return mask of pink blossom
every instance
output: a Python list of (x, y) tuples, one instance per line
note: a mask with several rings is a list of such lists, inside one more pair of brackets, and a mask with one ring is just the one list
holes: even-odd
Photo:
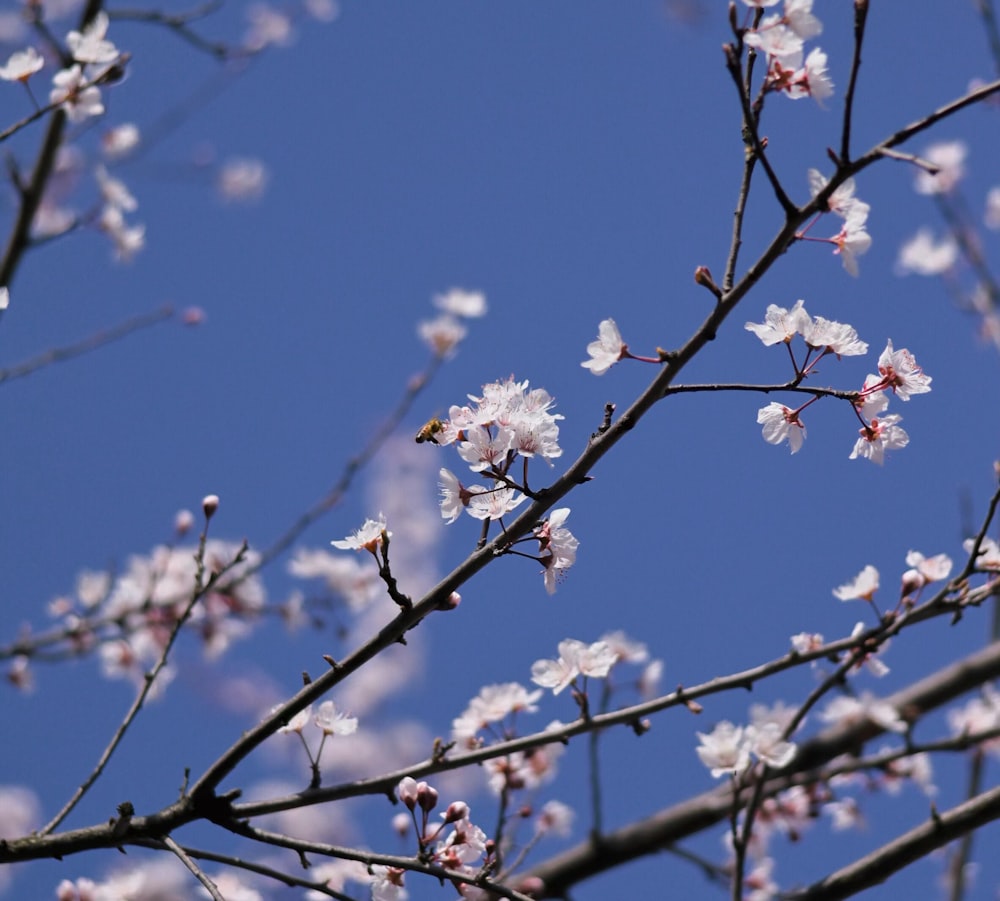
[(745, 329), (754, 333), (766, 347), (779, 343), (790, 343), (796, 335), (807, 333), (812, 326), (811, 318), (804, 308), (804, 302), (800, 298), (790, 310), (771, 304), (767, 307), (764, 323), (746, 322)]
[(911, 273), (927, 276), (939, 275), (949, 271), (954, 267), (958, 259), (958, 247), (953, 237), (949, 235), (936, 243), (930, 229), (922, 228), (900, 248), (895, 267), (896, 274), (903, 275)]
[(718, 778), (728, 774), (737, 775), (745, 770), (750, 764), (749, 750), (745, 741), (743, 728), (735, 726), (730, 721), (721, 721), (715, 727), (712, 732), (708, 734), (697, 732), (700, 743), (696, 750), (699, 758), (704, 765), (709, 768), (713, 777)]
[(806, 433), (806, 429), (797, 412), (777, 402), (772, 402), (758, 411), (757, 422), (763, 426), (762, 433), (765, 441), (776, 445), (788, 440), (792, 455), (801, 449)]
[(600, 376), (607, 372), (615, 363), (624, 358), (628, 349), (622, 338), (615, 321), (609, 318), (602, 321), (599, 326), (599, 338), (587, 345), (587, 351), (591, 359), (581, 363), (581, 367), (588, 368), (595, 375)]
[(367, 550), (374, 554), (376, 550), (383, 542), (383, 532), (387, 538), (391, 538), (391, 532), (387, 532), (385, 517), (381, 513), (377, 520), (367, 519), (363, 525), (351, 535), (344, 539), (331, 541), (332, 546), (342, 550)]
[(479, 318), (485, 316), (488, 308), (485, 295), (481, 292), (466, 291), (458, 288), (453, 288), (446, 293), (435, 295), (433, 299), (434, 305), (448, 315), (463, 318)]
[(898, 424), (901, 420), (900, 415), (892, 414), (879, 419), (872, 419), (870, 425), (859, 430), (860, 435), (848, 459), (854, 459), (861, 457), (867, 458), (880, 465), (884, 462), (885, 451), (904, 448), (909, 442), (909, 436)]
[(879, 587), (879, 572), (873, 565), (866, 565), (862, 571), (850, 582), (844, 584), (833, 590), (833, 595), (841, 601), (858, 600), (865, 600), (871, 602), (875, 592)]
[(544, 568), (544, 583), (548, 594), (554, 594), (557, 578), (563, 575), (575, 562), (579, 542), (568, 529), (564, 528), (564, 524), (570, 513), (570, 508), (560, 508), (550, 512), (548, 520), (535, 530), (535, 536), (539, 541), (540, 558)]
[(890, 339), (878, 362), (879, 373), (884, 387), (888, 388), (903, 401), (908, 401), (911, 395), (930, 392), (931, 377), (925, 375), (921, 367), (917, 365), (914, 357), (907, 349), (895, 350)]
[(24, 50), (13, 53), (4, 66), (0, 68), (0, 79), (7, 81), (19, 81), (25, 84), (31, 76), (42, 69), (44, 65), (44, 59), (35, 48), (30, 46)]
[(950, 193), (965, 175), (964, 163), (969, 148), (961, 141), (939, 142), (929, 147), (921, 156), (935, 167), (936, 171), (932, 172), (922, 168), (917, 171), (915, 186), (917, 193), (924, 194)]

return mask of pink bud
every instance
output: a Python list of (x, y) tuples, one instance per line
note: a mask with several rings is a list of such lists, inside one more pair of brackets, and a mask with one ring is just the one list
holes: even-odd
[(211, 494), (204, 497), (202, 501), (202, 509), (206, 519), (210, 519), (217, 510), (220, 502), (219, 496)]
[(464, 802), (461, 801), (451, 802), (446, 811), (444, 817), (444, 822), (449, 823), (456, 822), (468, 817), (470, 810), (469, 806)]
[(412, 777), (407, 776), (402, 779), (397, 787), (397, 793), (399, 798), (409, 810), (413, 811), (417, 805), (418, 785)]
[(424, 782), (420, 782), (417, 787), (417, 802), (423, 811), (428, 812), (434, 809), (438, 802), (438, 792)]

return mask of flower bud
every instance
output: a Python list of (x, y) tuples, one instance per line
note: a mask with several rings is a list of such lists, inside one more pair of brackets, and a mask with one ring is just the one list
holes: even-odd
[(428, 812), (434, 809), (438, 802), (438, 792), (424, 781), (417, 785), (416, 800), (423, 811)]
[(217, 510), (220, 502), (219, 496), (211, 494), (204, 497), (202, 501), (202, 509), (206, 519), (207, 520), (211, 518)]
[(456, 822), (469, 816), (470, 810), (469, 806), (465, 802), (459, 801), (450, 803), (444, 815), (444, 822), (449, 823)]

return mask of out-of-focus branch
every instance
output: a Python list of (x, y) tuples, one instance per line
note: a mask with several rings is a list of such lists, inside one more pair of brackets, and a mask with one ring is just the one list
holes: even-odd
[(170, 14), (159, 10), (127, 9), (115, 9), (109, 16), (115, 20), (137, 22), (163, 26), (197, 49), (223, 61), (237, 57), (249, 55), (252, 51), (237, 47), (232, 47), (223, 42), (206, 39), (191, 27), (191, 23), (195, 22), (222, 8), (223, 3), (218, 0), (213, 0), (190, 11)]
[(984, 825), (1000, 818), (1000, 786), (944, 812), (932, 811), (927, 821), (848, 866), (829, 875), (819, 882), (803, 890), (790, 892), (782, 896), (789, 901), (835, 901), (853, 896), (871, 887), (882, 883), (892, 875), (908, 865), (926, 857), (934, 851)]
[[(589, 878), (640, 857), (660, 852), (663, 848), (717, 825), (728, 817), (732, 808), (732, 789), (727, 785), (690, 798), (646, 818), (604, 835), (599, 845), (585, 842), (533, 868), (530, 872), (545, 884), (545, 897), (563, 897), (572, 887)], [(884, 700), (907, 717), (916, 718), (1000, 675), (1000, 642), (994, 644), (931, 675)], [(810, 774), (841, 754), (851, 753), (886, 730), (865, 719), (858, 723), (833, 726), (801, 745), (790, 768), (797, 774)], [(775, 794), (790, 784), (788, 770), (769, 779), (765, 789), (765, 795)]]
[(217, 573), (213, 573), (205, 585), (201, 585), (204, 572), (204, 557), (208, 523), (202, 533), (196, 558), (196, 571), (195, 584), (188, 604), (174, 624), (157, 661), (147, 674), (141, 689), (91, 772), (60, 811), (38, 834), (45, 835), (51, 834), (76, 806), (100, 776), (148, 698), (158, 676), (166, 666), (170, 652), (181, 629), (190, 616), (199, 600), (205, 596), (224, 573), (240, 563), (248, 547), (244, 544), (234, 559)]
[(107, 329), (102, 330), (77, 342), (48, 350), (23, 362), (4, 369), (0, 369), (0, 384), (29, 375), (51, 364), (62, 362), (84, 355), (123, 338), (137, 331), (156, 325), (172, 318), (174, 311), (169, 304), (156, 310), (133, 317)]

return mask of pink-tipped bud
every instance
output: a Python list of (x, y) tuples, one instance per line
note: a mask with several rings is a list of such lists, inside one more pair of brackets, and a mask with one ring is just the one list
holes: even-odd
[[(397, 794), (400, 800), (410, 811), (414, 810), (417, 804), (418, 790), (418, 783), (411, 777), (407, 776), (402, 779), (397, 787)], [(424, 782), (420, 784), (426, 785)]]
[(465, 802), (459, 801), (450, 803), (444, 815), (444, 822), (447, 823), (457, 822), (468, 817), (470, 812), (469, 806)]
[(220, 502), (219, 496), (211, 494), (204, 497), (202, 501), (202, 509), (206, 519), (207, 520), (211, 518), (217, 510)]
[(714, 280), (708, 267), (703, 265), (696, 267), (694, 279), (696, 283), (706, 286), (714, 284)]
[(457, 592), (452, 592), (449, 596), (438, 605), (438, 609), (443, 611), (454, 610), (460, 605), (462, 599), (460, 594)]
[(181, 316), (181, 321), (184, 326), (197, 326), (203, 324), (206, 318), (206, 314), (200, 307), (192, 306), (182, 311)]
[(438, 792), (424, 782), (420, 782), (417, 787), (417, 802), (423, 811), (429, 812), (437, 806), (438, 800)]
[(926, 579), (915, 569), (909, 569), (902, 575), (901, 596), (905, 597), (915, 592), (921, 588), (926, 584)]

